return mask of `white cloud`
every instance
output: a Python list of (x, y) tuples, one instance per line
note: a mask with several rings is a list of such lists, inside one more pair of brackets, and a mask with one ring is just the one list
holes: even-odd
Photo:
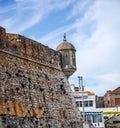
[(107, 74), (102, 73), (104, 74), (100, 74), (93, 76), (93, 77), (95, 81), (96, 83), (97, 81), (97, 86), (94, 85), (88, 86), (85, 88), (92, 90), (97, 94), (102, 96), (103, 95), (105, 94), (107, 90), (113, 90), (117, 88), (119, 85), (120, 87), (119, 83), (120, 77), (120, 73), (118, 72), (110, 72), (110, 74), (105, 73)]
[(16, 0), (16, 3), (13, 4), (8, 7), (5, 8), (7, 9), (2, 8), (0, 12), (3, 14), (1, 15), (6, 15), (7, 12), (9, 16), (9, 11), (12, 11), (12, 14), (8, 17), (5, 19), (0, 18), (1, 22), (0, 24), (8, 29), (9, 31), (19, 33), (31, 27), (41, 21), (49, 14), (53, 11), (57, 11), (62, 9), (66, 7), (71, 3), (73, 2), (72, 0), (66, 1), (56, 0), (45, 0), (41, 2), (37, 0), (31, 0), (27, 1), (23, 0)]
[[(75, 46), (77, 50), (77, 70), (74, 74), (70, 79), (70, 83), (75, 83), (77, 86), (77, 77), (78, 75), (82, 75), (84, 76), (86, 80), (91, 79), (90, 81), (86, 82), (86, 89), (88, 89), (95, 92), (96, 94), (100, 95), (104, 95), (105, 91), (110, 89), (114, 89), (118, 86), (120, 85), (120, 59), (119, 55), (120, 43), (119, 45), (120, 39), (119, 37), (120, 33), (120, 18), (117, 13), (120, 13), (119, 5), (119, 1), (106, 1), (100, 0), (102, 1), (96, 1), (92, 4), (94, 5), (89, 6), (83, 17), (78, 18), (72, 25), (64, 26), (61, 28), (54, 31), (41, 39), (46, 41), (47, 42), (51, 42), (54, 46), (54, 44), (56, 40), (59, 36), (63, 36), (61, 34), (65, 32), (70, 32), (68, 41), (71, 40), (71, 41)], [(73, 12), (74, 11), (72, 16), (68, 16), (68, 19), (75, 16), (76, 16), (75, 10), (73, 8)]]
[(71, 20), (69, 19), (76, 17), (80, 17), (81, 14), (81, 18), (87, 10), (90, 5), (91, 3), (92, 5), (92, 0), (82, 0), (80, 1), (76, 1), (76, 2), (73, 6), (72, 11), (71, 9), (70, 15), (67, 16), (67, 20)]
[(50, 45), (53, 49), (57, 49), (56, 48), (60, 42), (61, 43), (63, 40), (63, 34), (73, 30), (75, 27), (75, 25), (74, 24), (71, 24), (64, 26), (60, 28), (49, 33), (41, 38), (35, 40), (38, 40), (40, 43), (41, 41), (45, 43), (50, 44)]
[[(120, 31), (120, 25), (119, 27), (120, 22), (120, 18), (118, 15), (119, 12), (120, 14), (119, 1), (106, 1), (100, 0), (102, 1), (95, 1), (93, 6), (86, 12), (85, 16), (80, 23), (76, 23), (78, 24), (78, 29), (82, 28), (81, 25), (82, 23), (83, 25), (92, 22), (96, 23), (94, 25), (95, 27), (92, 32), (90, 36), (85, 36), (83, 33), (80, 35), (81, 30), (77, 30), (77, 35), (78, 33), (77, 39), (75, 38), (76, 42), (78, 43), (77, 45), (79, 46), (77, 54), (77, 63), (78, 69), (76, 75), (82, 72), (85, 76), (89, 77), (95, 81), (99, 82), (95, 84), (97, 85), (92, 85), (88, 88), (92, 90), (94, 90), (99, 94), (105, 90), (115, 87), (115, 83), (117, 87), (118, 86), (120, 78), (120, 65), (119, 67), (120, 61), (119, 52), (120, 44), (119, 46), (120, 38), (119, 39)], [(78, 37), (82, 35), (84, 37), (78, 38)], [(84, 42), (85, 43), (81, 43), (81, 49), (80, 46), (80, 42)], [(101, 92), (98, 91), (100, 88)], [(95, 79), (98, 78), (99, 76), (99, 79)], [(76, 40), (80, 39), (82, 40)], [(89, 87), (89, 82), (88, 85)]]

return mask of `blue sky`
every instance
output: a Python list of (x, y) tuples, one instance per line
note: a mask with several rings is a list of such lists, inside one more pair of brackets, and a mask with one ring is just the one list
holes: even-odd
[(85, 90), (89, 90), (95, 92), (95, 94), (99, 96), (104, 95), (107, 90), (112, 90), (119, 86), (120, 86), (120, 0), (64, 0), (66, 1), (60, 0), (0, 0), (0, 25), (6, 28), (7, 32), (12, 33), (17, 33), (25, 36), (35, 40), (44, 44), (54, 49), (62, 42), (63, 38), (63, 34), (66, 33), (68, 42), (70, 42), (76, 47), (77, 67), (77, 71), (69, 78), (69, 82), (78, 86), (78, 76), (83, 76), (84, 81)]

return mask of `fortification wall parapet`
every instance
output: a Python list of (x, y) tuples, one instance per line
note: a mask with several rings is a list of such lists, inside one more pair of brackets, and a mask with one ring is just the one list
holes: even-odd
[(50, 48), (49, 47), (42, 44), (31, 39), (25, 37), (18, 34), (6, 33), (5, 29), (1, 27), (0, 28), (0, 51), (8, 52), (9, 54), (11, 53), (13, 55), (17, 55), (15, 56), (21, 57), (35, 61), (39, 63), (45, 64), (52, 67), (60, 69), (60, 64), (59, 64), (60, 59), (60, 55), (59, 55), (60, 53)]

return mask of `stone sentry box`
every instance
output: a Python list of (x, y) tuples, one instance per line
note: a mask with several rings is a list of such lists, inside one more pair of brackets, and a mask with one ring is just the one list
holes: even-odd
[(82, 126), (81, 117), (76, 107), (69, 85), (68, 78), (65, 74), (61, 66), (61, 53), (30, 39), (20, 35), (16, 34), (6, 33), (4, 28), (0, 27), (0, 128), (79, 128)]

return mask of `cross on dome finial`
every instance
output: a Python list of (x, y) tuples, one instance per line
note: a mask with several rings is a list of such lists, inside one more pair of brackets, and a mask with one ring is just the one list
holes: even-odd
[(66, 37), (66, 33), (64, 33), (64, 37), (63, 41), (67, 41)]

